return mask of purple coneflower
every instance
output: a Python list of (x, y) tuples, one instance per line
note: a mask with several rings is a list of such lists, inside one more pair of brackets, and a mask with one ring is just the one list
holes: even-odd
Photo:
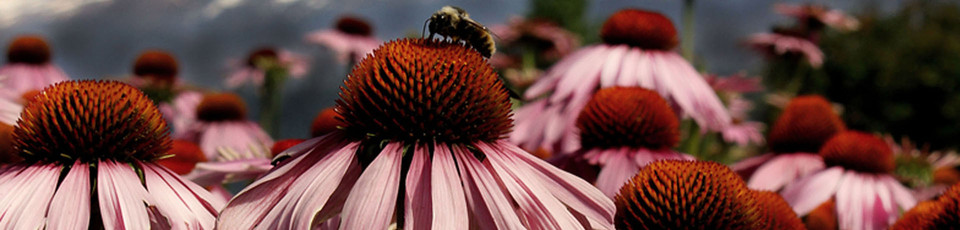
[[(591, 182), (596, 174), (595, 185), (607, 196), (613, 198), (622, 185), (632, 177), (643, 167), (652, 162), (664, 159), (693, 160), (693, 157), (673, 150), (680, 138), (679, 121), (668, 103), (653, 91), (639, 87), (615, 87), (600, 89), (586, 105), (577, 120), (577, 126), (580, 131), (581, 144), (582, 148), (574, 153), (557, 156), (553, 161), (565, 169), (580, 175)], [(600, 173), (582, 171), (586, 166), (570, 165), (583, 163), (602, 166)], [(565, 158), (584, 158), (582, 160)]]
[(466, 229), (529, 228), (612, 229), (613, 203), (587, 182), (552, 166), (504, 140), (511, 127), (510, 102), (495, 72), (475, 50), (445, 41), (414, 39), (406, 39), (386, 43), (356, 65), (341, 90), (336, 111), (342, 116), (343, 128), (321, 137), (311, 139), (280, 154), (280, 164), (235, 197), (222, 212), (217, 226), (223, 229), (265, 228), (270, 229), (384, 229), (392, 224), (405, 229)]
[(249, 82), (257, 86), (263, 85), (265, 80), (266, 72), (272, 70), (281, 70), (285, 71), (284, 76), (288, 75), (294, 78), (301, 78), (306, 74), (309, 68), (309, 64), (307, 58), (285, 50), (280, 50), (270, 47), (261, 47), (250, 53), (244, 60), (234, 63), (230, 63), (233, 71), (225, 80), (225, 85), (229, 88), (236, 88), (244, 84)]
[(816, 44), (809, 40), (799, 36), (777, 33), (759, 33), (749, 36), (746, 40), (746, 44), (760, 52), (771, 57), (785, 55), (801, 55), (813, 68), (818, 68), (823, 64), (824, 54)]
[(764, 142), (761, 131), (764, 127), (763, 123), (748, 120), (749, 118), (748, 112), (753, 108), (753, 103), (743, 98), (743, 94), (748, 93), (756, 92), (762, 89), (759, 78), (748, 78), (743, 76), (743, 74), (738, 74), (726, 77), (719, 77), (715, 75), (706, 75), (706, 81), (721, 97), (727, 104), (728, 111), (732, 119), (730, 124), (721, 131), (722, 136), (725, 141), (735, 143), (740, 146), (745, 146), (751, 143), (759, 144)]
[(332, 49), (336, 54), (337, 59), (340, 63), (357, 62), (361, 60), (365, 55), (370, 53), (382, 43), (379, 39), (373, 37), (373, 28), (366, 20), (352, 16), (342, 16), (336, 21), (334, 29), (321, 30), (308, 34), (305, 39), (310, 42), (318, 44)]
[(150, 99), (135, 88), (118, 82), (80, 81), (66, 81), (49, 87), (35, 97), (26, 107), (14, 131), (13, 138), (16, 149), (25, 161), (0, 169), (0, 191), (6, 192), (0, 199), (0, 229), (169, 229), (173, 228), (192, 229), (212, 229), (219, 209), (223, 204), (211, 200), (212, 195), (199, 186), (179, 177), (176, 173), (154, 162), (171, 148), (166, 124)]
[(197, 170), (185, 176), (203, 186), (217, 185), (221, 183), (238, 180), (254, 178), (271, 168), (269, 148), (273, 145), (273, 141), (268, 134), (255, 123), (246, 119), (246, 107), (241, 98), (234, 94), (227, 93), (207, 94), (197, 106), (196, 113), (197, 120), (183, 135), (176, 138), (198, 143), (209, 162), (202, 162), (197, 164)]
[(856, 131), (846, 131), (836, 135), (824, 144), (820, 152), (827, 169), (809, 175), (786, 186), (781, 194), (799, 215), (806, 215), (825, 202), (833, 199), (839, 227), (843, 229), (885, 229), (896, 220), (900, 212), (911, 208), (916, 204), (916, 200), (909, 190), (899, 183), (891, 174), (895, 166), (892, 151), (884, 141), (873, 135)]
[(829, 102), (821, 96), (809, 95), (794, 98), (773, 125), (768, 136), (767, 140), (770, 153), (746, 159), (733, 165), (732, 168), (743, 176), (748, 179), (748, 186), (753, 189), (774, 191), (778, 191), (785, 185), (797, 179), (818, 171), (824, 168), (823, 160), (817, 153), (825, 142), (837, 133), (845, 130), (845, 125), (834, 112)]
[(777, 194), (752, 191), (747, 188), (742, 180), (726, 166), (712, 162), (694, 161), (680, 161), (666, 160), (652, 163), (642, 169), (620, 189), (615, 200), (617, 210), (615, 218), (616, 229), (688, 229), (692, 227), (699, 229), (802, 229), (802, 223)]
[(11, 96), (19, 96), (31, 90), (39, 90), (51, 84), (69, 79), (67, 75), (58, 67), (51, 63), (51, 49), (41, 36), (18, 36), (9, 46), (7, 52), (7, 64), (0, 68), (0, 91), (4, 91)]
[(195, 111), (202, 98), (202, 93), (191, 89), (180, 83), (178, 63), (173, 55), (165, 51), (159, 50), (146, 50), (140, 54), (134, 63), (133, 72), (134, 74), (129, 83), (139, 88), (158, 104), (159, 109), (173, 130), (173, 136), (180, 136), (195, 120)]
[(538, 81), (525, 92), (527, 99), (550, 95), (526, 105), (518, 110), (516, 115), (517, 123), (516, 130), (510, 140), (529, 150), (541, 148), (551, 152), (569, 153), (579, 148), (574, 120), (593, 93), (602, 88), (617, 86), (639, 86), (656, 91), (679, 109), (681, 115), (692, 117), (703, 130), (720, 131), (731, 123), (731, 119), (723, 105), (698, 72), (676, 52), (670, 51), (678, 44), (676, 31), (669, 19), (658, 13), (634, 9), (618, 11), (608, 19), (601, 29), (601, 37), (605, 44), (586, 47), (561, 60)]

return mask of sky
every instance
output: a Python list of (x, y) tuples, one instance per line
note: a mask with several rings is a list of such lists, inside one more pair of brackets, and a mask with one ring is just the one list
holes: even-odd
[[(488, 26), (504, 23), (511, 17), (526, 14), (528, 7), (526, 1), (502, 0), (447, 1), (431, 0), (366, 0), (344, 1), (322, 0), (177, 0), (155, 1), (73, 0), (46, 1), (24, 0), (1, 0), (0, 5), (0, 43), (4, 46), (19, 34), (38, 34), (47, 38), (53, 49), (53, 61), (74, 79), (116, 79), (130, 75), (133, 61), (143, 49), (164, 49), (174, 54), (180, 60), (181, 81), (222, 90), (222, 78), (230, 73), (229, 62), (243, 58), (252, 49), (263, 46), (279, 47), (311, 58), (312, 69), (306, 78), (287, 81), (280, 129), (282, 138), (306, 137), (311, 119), (323, 108), (334, 105), (339, 86), (347, 72), (346, 67), (336, 63), (330, 50), (304, 42), (303, 36), (312, 31), (329, 28), (340, 15), (349, 14), (367, 18), (373, 24), (376, 36), (384, 40), (396, 39), (411, 33), (418, 33), (425, 19), (443, 5), (456, 5), (469, 11), (473, 19)], [(773, 25), (789, 23), (789, 18), (774, 13), (771, 6), (778, 2), (813, 2), (857, 13), (866, 6), (877, 7), (882, 11), (892, 11), (900, 1), (869, 0), (829, 1), (709, 0), (698, 0), (696, 6), (695, 53), (707, 71), (723, 75), (741, 72), (758, 73), (762, 63), (761, 57), (742, 45), (742, 39), (750, 34), (768, 31)], [(589, 2), (587, 18), (593, 24), (599, 24), (612, 13), (624, 7), (635, 7), (658, 11), (668, 16), (679, 26), (682, 0), (598, 0)], [(251, 111), (256, 111), (255, 90), (248, 87), (237, 90), (247, 101)]]

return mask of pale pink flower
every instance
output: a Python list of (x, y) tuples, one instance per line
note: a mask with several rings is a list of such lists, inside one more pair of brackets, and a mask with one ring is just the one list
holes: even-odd
[(255, 50), (249, 54), (247, 58), (242, 60), (234, 60), (227, 64), (232, 69), (232, 73), (225, 79), (225, 85), (229, 88), (236, 88), (244, 84), (249, 83), (258, 86), (263, 85), (265, 76), (265, 71), (269, 68), (282, 68), (286, 71), (287, 75), (296, 79), (303, 78), (309, 69), (309, 62), (308, 58), (285, 50), (279, 50), (268, 47), (264, 47)]
[(722, 136), (725, 141), (735, 143), (740, 146), (745, 146), (751, 143), (761, 144), (765, 141), (761, 132), (764, 127), (764, 123), (749, 120), (748, 111), (752, 110), (753, 106), (752, 102), (748, 101), (738, 94), (731, 94), (727, 96), (728, 111), (732, 118), (732, 123), (722, 130), (721, 131)]
[(578, 148), (575, 123), (576, 117), (594, 92), (601, 88), (616, 86), (639, 86), (656, 91), (679, 110), (681, 116), (693, 118), (703, 130), (720, 131), (731, 123), (731, 118), (717, 96), (696, 70), (678, 54), (670, 50), (677, 44), (676, 32), (670, 20), (657, 13), (631, 9), (620, 11), (607, 20), (601, 32), (605, 44), (590, 46), (573, 53), (559, 62), (524, 93), (528, 99), (541, 98), (520, 108), (516, 113), (517, 127), (510, 140), (529, 150), (541, 148), (551, 152), (568, 153)]
[(309, 34), (304, 38), (309, 42), (327, 47), (336, 53), (337, 60), (341, 63), (346, 63), (349, 61), (358, 62), (365, 56), (370, 53), (382, 43), (379, 39), (373, 37), (373, 30), (371, 25), (365, 20), (357, 17), (349, 16), (342, 16), (336, 23), (334, 29), (319, 30)]
[(224, 93), (221, 94), (209, 94), (204, 97), (195, 110), (196, 121), (177, 138), (193, 142), (198, 144), (208, 160), (197, 164), (196, 168), (189, 174), (184, 176), (202, 185), (216, 185), (233, 181), (255, 178), (271, 168), (269, 148), (273, 145), (273, 140), (259, 125), (246, 119), (246, 106), (236, 94)]
[(853, 131), (846, 131), (835, 136), (825, 144), (820, 153), (828, 168), (809, 175), (786, 186), (781, 194), (800, 216), (806, 215), (823, 203), (833, 198), (840, 229), (886, 229), (895, 222), (900, 213), (910, 209), (917, 203), (916, 199), (909, 190), (897, 181), (891, 174), (895, 164), (891, 150), (881, 139), (870, 134)]
[(68, 76), (58, 67), (50, 62), (51, 56), (50, 48), (42, 38), (37, 36), (20, 36), (10, 43), (7, 53), (7, 63), (0, 68), (0, 91), (7, 91), (7, 94), (15, 95), (19, 96), (32, 90), (40, 90), (49, 85), (58, 82), (68, 80)]
[(178, 93), (171, 101), (159, 103), (158, 107), (164, 117), (171, 126), (173, 130), (171, 135), (177, 137), (184, 136), (189, 129), (191, 127), (197, 122), (196, 115), (196, 110), (203, 98), (203, 93), (197, 91), (187, 90)]
[(745, 159), (730, 167), (747, 179), (748, 185), (751, 189), (777, 191), (787, 184), (797, 179), (824, 168), (823, 160), (816, 153), (826, 141), (837, 133), (845, 130), (845, 125), (833, 111), (829, 102), (819, 96), (801, 96), (793, 99), (774, 124), (771, 129), (767, 140), (770, 153)]
[(787, 4), (779, 3), (774, 5), (774, 10), (778, 13), (796, 18), (798, 21), (807, 23), (811, 20), (815, 20), (816, 22), (836, 29), (849, 31), (858, 29), (859, 25), (859, 21), (855, 18), (842, 11), (835, 9), (828, 9), (821, 5), (805, 4), (801, 5), (797, 4)]
[[(613, 202), (588, 183), (548, 164), (503, 139), (511, 127), (509, 99), (494, 71), (476, 51), (457, 44), (441, 41), (405, 39), (387, 43), (356, 65), (342, 89), (336, 111), (342, 116), (343, 128), (299, 144), (278, 155), (276, 167), (235, 196), (223, 211), (217, 223), (220, 229), (384, 229), (391, 226), (407, 229), (561, 229), (612, 229)], [(442, 65), (455, 71), (431, 72)], [(445, 62), (456, 57), (463, 62)], [(405, 87), (405, 83), (424, 87)], [(419, 99), (407, 99), (412, 95)]]
[[(218, 212), (223, 203), (216, 202), (210, 193), (154, 162), (165, 153), (170, 144), (162, 117), (147, 97), (131, 86), (117, 82), (69, 81), (56, 84), (48, 88), (25, 108), (23, 117), (14, 132), (14, 138), (25, 161), (0, 169), (0, 191), (6, 191), (0, 198), (0, 229), (85, 229), (89, 228), (122, 229), (213, 229)], [(82, 122), (94, 120), (102, 122)]]
[(796, 54), (801, 55), (813, 68), (819, 68), (823, 63), (824, 55), (818, 46), (811, 41), (807, 39), (799, 37), (775, 33), (758, 33), (748, 37), (746, 43), (759, 51), (772, 56), (778, 56), (788, 54)]

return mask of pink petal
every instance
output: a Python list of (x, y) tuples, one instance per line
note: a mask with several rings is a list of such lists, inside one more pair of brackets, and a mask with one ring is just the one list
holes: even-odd
[(596, 185), (606, 196), (612, 199), (619, 192), (620, 188), (625, 183), (639, 171), (640, 167), (628, 157), (626, 152), (621, 149), (615, 150), (607, 150), (612, 152), (601, 153), (612, 157), (608, 160), (600, 172), (597, 178)]
[(324, 219), (316, 219), (317, 215), (322, 209), (343, 204), (342, 202), (332, 202), (335, 192), (345, 183), (352, 185), (356, 178), (348, 176), (348, 173), (359, 169), (359, 165), (356, 159), (356, 144), (352, 144), (342, 150), (319, 162), (294, 182), (287, 196), (292, 197), (299, 195), (299, 200), (295, 201), (296, 207), (288, 215), (292, 216), (292, 223), (295, 225), (288, 226), (293, 229), (307, 229), (314, 224), (324, 221)]
[(383, 229), (390, 225), (394, 213), (401, 172), (401, 160), (403, 152), (403, 147), (401, 143), (390, 143), (381, 152), (365, 169), (351, 191), (344, 205), (341, 215), (341, 229)]
[(563, 77), (558, 84), (550, 98), (550, 102), (557, 103), (569, 97), (590, 97), (587, 95), (576, 95), (575, 92), (579, 89), (588, 88), (595, 91), (595, 86), (599, 84), (599, 74), (601, 70), (601, 66), (603, 59), (609, 51), (608, 47), (600, 45), (595, 48), (591, 55), (585, 55), (580, 61), (573, 63), (568, 72), (562, 73)]
[(867, 229), (864, 225), (864, 220), (868, 217), (862, 208), (866, 202), (866, 196), (871, 196), (870, 191), (865, 190), (866, 178), (855, 172), (849, 171), (844, 173), (836, 193), (836, 207), (839, 225), (843, 229)]
[(757, 190), (777, 191), (787, 184), (816, 171), (823, 169), (825, 166), (820, 156), (815, 154), (801, 153), (783, 154), (777, 155), (757, 169), (748, 182), (748, 187)]
[(436, 145), (431, 169), (432, 174), (430, 187), (432, 191), (433, 217), (434, 219), (432, 229), (468, 229), (469, 220), (465, 195), (458, 174), (457, 166), (449, 147), (444, 145)]
[(471, 228), (488, 229), (523, 229), (525, 228), (515, 212), (511, 201), (507, 199), (507, 195), (500, 189), (496, 179), (480, 161), (475, 158), (470, 151), (459, 147), (454, 147), (453, 152), (460, 166), (461, 171), (460, 176), (463, 182), (467, 199), (468, 206), (473, 214), (474, 219), (471, 219)]
[(219, 209), (223, 207), (224, 203), (211, 203), (216, 201), (214, 196), (199, 186), (194, 185), (189, 187), (175, 174), (160, 166), (153, 163), (140, 164), (142, 169), (147, 188), (151, 197), (156, 201), (156, 206), (160, 214), (168, 220), (171, 227), (187, 229), (193, 226), (200, 226), (204, 229), (213, 229)]
[(601, 64), (602, 66), (600, 74), (600, 87), (603, 88), (615, 86), (615, 82), (618, 76), (625, 73), (619, 72), (621, 67), (627, 65), (632, 65), (635, 63), (630, 63), (624, 62), (624, 56), (627, 52), (631, 50), (631, 46), (616, 46), (611, 49), (606, 57), (605, 56), (606, 60)]
[(294, 157), (281, 163), (255, 182), (248, 186), (234, 197), (221, 212), (217, 225), (218, 229), (250, 229), (262, 222), (271, 222), (275, 220), (264, 221), (264, 217), (269, 214), (271, 208), (275, 208), (281, 200), (286, 198), (286, 193), (290, 191), (293, 183), (308, 170), (314, 168), (318, 162), (341, 151), (356, 151), (358, 143), (348, 143), (343, 140), (340, 133), (335, 132), (329, 135), (312, 139), (292, 148), (290, 151), (301, 151), (305, 153), (291, 153)]
[(742, 178), (749, 179), (757, 169), (776, 155), (774, 154), (764, 154), (755, 156), (745, 159), (739, 161), (730, 166), (731, 169), (739, 174)]
[[(0, 228), (7, 229), (40, 229), (44, 226), (45, 215), (56, 190), (57, 181), (60, 174), (61, 168), (53, 164), (45, 164), (43, 165), (34, 165), (28, 166), (7, 181), (0, 182), (7, 186), (2, 186), (5, 193), (0, 199)], [(6, 172), (7, 173), (17, 173), (16, 171)]]
[(840, 167), (832, 167), (820, 172), (812, 174), (799, 180), (795, 183), (786, 186), (781, 193), (783, 197), (793, 208), (796, 213), (800, 216), (804, 216), (821, 204), (829, 199), (837, 191), (841, 176), (845, 171)]
[[(621, 68), (620, 72), (617, 76), (616, 82), (613, 83), (613, 85), (618, 86), (639, 86), (639, 71), (644, 63), (640, 61), (642, 57), (642, 52), (638, 49), (629, 49), (623, 58), (623, 63), (620, 68)], [(601, 81), (601, 87), (611, 87), (605, 84)], [(636, 63), (640, 63), (639, 65)]]
[[(430, 229), (433, 218), (433, 205), (431, 195), (431, 170), (430, 153), (427, 146), (419, 144), (413, 152), (413, 156), (406, 177), (405, 202), (404, 206), (405, 210), (404, 215), (404, 229)], [(434, 154), (434, 158), (449, 154), (441, 154), (440, 151), (445, 147), (439, 147)], [(437, 218), (438, 222), (443, 220)], [(447, 210), (437, 210), (442, 212)]]
[(888, 175), (883, 177), (882, 181), (887, 184), (886, 185), (891, 192), (895, 201), (902, 211), (908, 210), (915, 206), (917, 202), (916, 198), (912, 194), (912, 193), (896, 180)]
[(531, 228), (564, 228), (579, 229), (583, 228), (580, 222), (567, 210), (566, 206), (550, 194), (546, 187), (539, 182), (539, 178), (529, 176), (535, 174), (522, 164), (517, 163), (511, 157), (514, 153), (501, 150), (496, 147), (480, 142), (475, 145), (486, 155), (485, 165), (493, 170), (519, 207), (521, 213), (526, 219), (527, 226)]
[(150, 225), (150, 217), (147, 212), (146, 205), (155, 203), (150, 198), (147, 192), (141, 183), (138, 176), (129, 165), (110, 161), (100, 161), (97, 167), (97, 188), (101, 213), (105, 229), (148, 229)]
[(47, 229), (86, 229), (89, 223), (90, 213), (90, 178), (89, 173), (90, 167), (88, 163), (84, 163), (77, 161), (73, 165), (54, 196), (46, 215), (47, 217)]
[(615, 208), (613, 202), (600, 191), (587, 182), (574, 175), (563, 171), (537, 158), (530, 154), (526, 154), (523, 150), (502, 141), (496, 143), (501, 146), (505, 146), (506, 151), (512, 152), (531, 169), (533, 175), (537, 176), (540, 180), (556, 198), (575, 211), (583, 215), (589, 219), (591, 223), (595, 223), (594, 228), (607, 229), (613, 229), (613, 219)]

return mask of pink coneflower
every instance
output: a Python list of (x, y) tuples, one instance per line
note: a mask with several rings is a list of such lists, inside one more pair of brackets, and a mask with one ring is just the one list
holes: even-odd
[(211, 200), (212, 195), (199, 186), (181, 178), (175, 173), (155, 163), (171, 146), (165, 123), (151, 100), (135, 88), (118, 82), (82, 81), (67, 81), (48, 87), (27, 105), (14, 131), (13, 138), (17, 150), (25, 161), (0, 169), (0, 191), (6, 192), (0, 199), (0, 228), (13, 229), (213, 229), (218, 209), (224, 205)]
[(612, 229), (613, 203), (585, 181), (555, 168), (502, 139), (509, 133), (511, 125), (509, 99), (494, 71), (479, 53), (461, 45), (436, 40), (406, 39), (387, 43), (359, 63), (346, 80), (336, 110), (343, 118), (344, 128), (295, 146), (280, 154), (291, 156), (231, 200), (218, 222), (220, 229), (278, 228), (283, 229), (331, 228), (350, 229), (384, 229), (392, 224), (405, 229), (434, 228), (438, 229), (547, 228), (589, 228)]
[(870, 134), (854, 131), (846, 131), (838, 134), (825, 143), (820, 151), (827, 169), (809, 175), (786, 186), (781, 194), (799, 215), (806, 215), (821, 204), (833, 198), (840, 229), (885, 229), (896, 220), (901, 211), (909, 209), (917, 203), (908, 189), (899, 183), (891, 174), (895, 166), (892, 151), (884, 141)]
[(801, 55), (813, 68), (818, 68), (823, 64), (824, 54), (816, 44), (805, 38), (791, 35), (776, 33), (760, 33), (749, 36), (746, 40), (746, 44), (771, 57), (785, 55)]
[(763, 123), (748, 120), (749, 116), (748, 112), (753, 109), (753, 103), (743, 98), (743, 94), (755, 92), (762, 90), (760, 83), (760, 78), (748, 78), (741, 74), (737, 74), (726, 77), (720, 77), (711, 74), (706, 76), (706, 81), (720, 96), (727, 104), (728, 111), (732, 119), (731, 124), (722, 130), (721, 133), (725, 141), (735, 143), (740, 146), (745, 146), (751, 143), (761, 144), (764, 140), (761, 131), (764, 127)]
[(285, 50), (280, 50), (270, 47), (262, 47), (251, 52), (243, 61), (230, 64), (233, 71), (225, 80), (225, 85), (229, 88), (236, 88), (248, 82), (258, 86), (264, 85), (265, 76), (267, 71), (285, 71), (284, 75), (288, 75), (294, 78), (301, 78), (307, 73), (309, 66), (307, 58)]
[(770, 153), (746, 159), (733, 165), (732, 168), (747, 179), (749, 188), (761, 190), (777, 191), (790, 182), (825, 168), (823, 161), (817, 153), (825, 142), (837, 133), (845, 130), (845, 125), (831, 108), (830, 103), (820, 96), (811, 95), (797, 97), (792, 100), (771, 128), (767, 141)]
[(615, 199), (617, 211), (615, 218), (616, 229), (799, 229), (803, 229), (800, 220), (777, 194), (758, 192), (749, 190), (741, 179), (726, 166), (712, 162), (694, 161), (678, 161), (666, 160), (652, 163), (642, 169), (620, 189)]
[(39, 90), (51, 84), (69, 79), (65, 73), (58, 67), (51, 63), (51, 51), (44, 39), (38, 36), (28, 36), (17, 37), (9, 46), (7, 52), (7, 64), (0, 68), (0, 91), (9, 91), (11, 95), (18, 96), (30, 90)]
[(796, 18), (800, 22), (810, 27), (818, 28), (817, 27), (827, 26), (841, 30), (856, 30), (859, 26), (859, 21), (851, 16), (842, 11), (834, 9), (828, 9), (821, 5), (805, 4), (801, 5), (795, 4), (787, 4), (779, 3), (774, 6), (774, 10), (778, 13)]
[(186, 177), (204, 186), (213, 185), (231, 181), (253, 178), (271, 168), (269, 147), (273, 145), (273, 141), (268, 134), (255, 123), (246, 119), (246, 107), (242, 100), (237, 95), (228, 93), (209, 94), (204, 97), (196, 109), (196, 116), (197, 120), (183, 135), (178, 137), (198, 144), (210, 162), (202, 162), (197, 164), (197, 169)]
[(342, 16), (336, 21), (334, 29), (329, 29), (316, 31), (309, 34), (304, 38), (308, 41), (327, 47), (333, 50), (336, 54), (337, 60), (341, 63), (347, 63), (348, 61), (357, 62), (376, 48), (383, 42), (373, 36), (373, 27), (364, 19), (352, 16)]
[(179, 136), (196, 121), (195, 116), (196, 108), (202, 98), (202, 93), (191, 89), (180, 83), (178, 63), (173, 55), (165, 51), (159, 50), (146, 50), (139, 55), (133, 66), (133, 76), (130, 80), (130, 84), (139, 88), (158, 104), (159, 109), (173, 129), (173, 136)]
[(517, 127), (510, 140), (529, 150), (541, 148), (551, 152), (570, 153), (578, 148), (575, 119), (592, 94), (600, 88), (616, 86), (639, 86), (654, 90), (678, 108), (681, 115), (692, 117), (702, 129), (718, 131), (730, 124), (731, 119), (718, 98), (695, 69), (676, 52), (671, 51), (677, 44), (676, 32), (670, 20), (658, 13), (632, 9), (617, 11), (603, 26), (601, 34), (604, 44), (587, 47), (570, 55), (558, 63), (524, 93), (528, 99), (550, 94), (548, 96), (528, 104), (518, 110), (516, 115)]
[[(558, 156), (553, 162), (563, 161), (562, 158), (573, 157), (586, 159), (587, 164), (602, 166), (595, 180), (596, 186), (609, 197), (613, 198), (623, 184), (643, 167), (651, 162), (664, 159), (693, 160), (693, 157), (672, 150), (680, 140), (679, 121), (668, 103), (659, 96), (656, 92), (638, 87), (612, 87), (599, 90), (587, 104), (577, 119), (577, 126), (580, 131), (581, 144), (582, 148), (572, 154)], [(584, 167), (567, 165), (563, 168), (582, 168)], [(587, 176), (587, 180), (593, 180)]]

